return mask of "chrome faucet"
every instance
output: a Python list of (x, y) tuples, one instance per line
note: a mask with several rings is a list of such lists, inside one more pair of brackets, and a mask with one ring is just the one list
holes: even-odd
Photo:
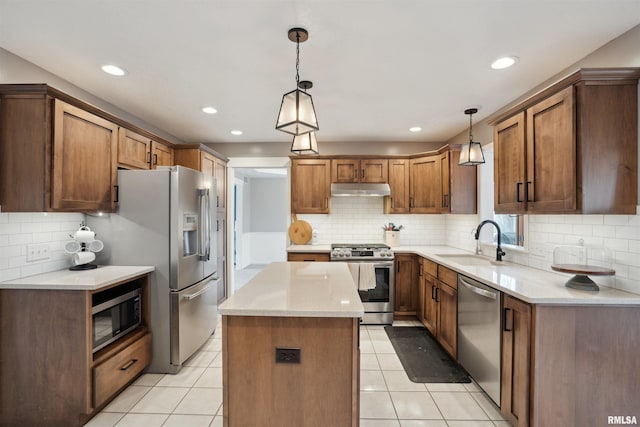
[(496, 227), (497, 231), (497, 239), (496, 260), (498, 261), (502, 261), (502, 256), (506, 255), (504, 251), (502, 250), (501, 245), (501, 231), (499, 225), (495, 221), (489, 220), (485, 220), (480, 223), (475, 232), (475, 238), (479, 243), (479, 237), (481, 229), (484, 225), (488, 223), (492, 224)]

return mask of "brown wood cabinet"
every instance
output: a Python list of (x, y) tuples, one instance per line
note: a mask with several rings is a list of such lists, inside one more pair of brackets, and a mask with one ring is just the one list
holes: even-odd
[(292, 213), (315, 213), (326, 214), (330, 212), (330, 194), (331, 160), (327, 159), (298, 159), (291, 159), (291, 207)]
[(453, 358), (457, 358), (457, 276), (456, 272), (425, 258), (420, 258), (420, 272), (424, 290), (422, 303), (423, 311), (418, 318), (443, 347)]
[(33, 93), (14, 93), (11, 85), (0, 87), (0, 204), (5, 212), (73, 211), (92, 212), (100, 211), (109, 212), (115, 211), (117, 167), (116, 163), (117, 137), (117, 125), (109, 121), (48, 95), (39, 84)]
[(530, 362), (531, 324), (531, 306), (508, 295), (503, 295), (503, 320), (502, 343), (501, 404), (501, 411), (504, 417), (515, 427), (525, 427), (529, 425), (529, 408), (530, 386), (529, 380)]
[(395, 269), (394, 284), (395, 288), (394, 295), (394, 316), (416, 316), (418, 304), (418, 269), (419, 269), (417, 256), (412, 254), (396, 254), (395, 259)]
[(388, 159), (389, 166), (388, 181), (390, 188), (391, 195), (385, 198), (384, 213), (409, 213), (409, 182), (410, 178), (409, 163), (409, 159)]
[(458, 164), (460, 155), (460, 150), (456, 149), (452, 149), (448, 152), (446, 157), (441, 157), (441, 170), (443, 194), (443, 208), (442, 212), (446, 213), (461, 214), (473, 214), (477, 213), (477, 166), (461, 166)]
[(388, 159), (358, 159), (341, 158), (331, 160), (331, 183), (386, 183), (388, 180)]
[(118, 134), (118, 166), (127, 169), (151, 169), (151, 139), (125, 128), (120, 127)]
[[(502, 370), (501, 413), (515, 427), (529, 426), (542, 427), (554, 425), (596, 427), (606, 424), (609, 416), (613, 414), (634, 414), (640, 406), (640, 386), (634, 373), (640, 371), (640, 362), (635, 351), (640, 345), (640, 332), (637, 327), (640, 322), (640, 312), (637, 307), (592, 305), (555, 305), (529, 304), (508, 295), (503, 295)], [(602, 361), (616, 361), (607, 364)]]
[(117, 125), (83, 110), (59, 100), (54, 100), (53, 149), (52, 165), (53, 169), (51, 210), (60, 211), (103, 211), (110, 212), (115, 211), (117, 171), (116, 159), (117, 141)]
[(441, 163), (439, 154), (415, 158), (410, 160), (409, 198), (409, 205), (411, 213), (441, 213), (442, 207)]
[(306, 252), (287, 252), (287, 261), (294, 262), (330, 262), (330, 253)]
[(173, 157), (173, 148), (126, 128), (120, 127), (118, 134), (118, 166), (127, 169), (154, 169), (158, 166), (171, 166), (174, 164)]
[(174, 152), (173, 148), (157, 142), (152, 140), (151, 145), (151, 168), (155, 170), (157, 166), (174, 166)]
[(495, 212), (500, 213), (572, 213), (595, 214), (635, 214), (637, 201), (638, 131), (637, 86), (640, 68), (621, 69), (582, 69), (495, 118), (490, 124), (494, 124), (494, 156)]
[(106, 287), (96, 291), (78, 290), (0, 289), (0, 305), (2, 309), (0, 320), (0, 391), (0, 413), (2, 426), (79, 426), (83, 425), (138, 376), (149, 363), (151, 355), (151, 335), (149, 329), (149, 275), (145, 274), (113, 285), (108, 288), (131, 285), (142, 288), (142, 326), (98, 351), (92, 353), (92, 295), (106, 291)]

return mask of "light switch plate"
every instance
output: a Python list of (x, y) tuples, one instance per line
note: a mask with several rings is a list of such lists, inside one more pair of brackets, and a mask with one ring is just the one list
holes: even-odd
[(41, 260), (45, 260), (50, 258), (49, 251), (49, 245), (45, 243), (41, 244), (35, 244), (27, 245), (27, 262), (31, 262)]

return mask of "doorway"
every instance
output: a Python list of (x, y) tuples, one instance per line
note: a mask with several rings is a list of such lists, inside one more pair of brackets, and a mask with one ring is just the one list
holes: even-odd
[(272, 262), (286, 261), (286, 252), (289, 203), (289, 167), (264, 166), (266, 167), (233, 167), (233, 203), (231, 215), (232, 223), (231, 249), (233, 273), (230, 278), (230, 289), (233, 294)]

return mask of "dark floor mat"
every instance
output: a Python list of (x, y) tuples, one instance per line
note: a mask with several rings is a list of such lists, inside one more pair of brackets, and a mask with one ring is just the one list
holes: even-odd
[(472, 381), (466, 372), (446, 353), (424, 327), (401, 327), (385, 326), (384, 328), (409, 378), (415, 383), (468, 383)]

